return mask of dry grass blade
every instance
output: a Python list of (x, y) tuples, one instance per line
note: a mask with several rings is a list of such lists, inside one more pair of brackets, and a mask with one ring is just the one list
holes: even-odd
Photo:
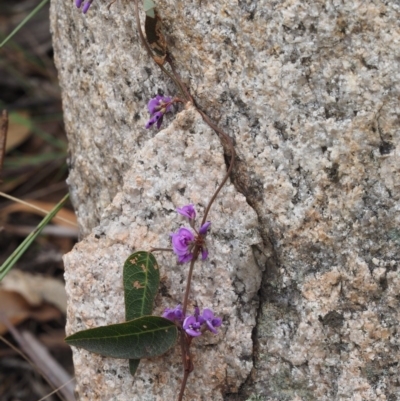
[(50, 393), (38, 400), (36, 401), (42, 401), (46, 399), (50, 396), (56, 393), (62, 389), (64, 387), (70, 384), (74, 379), (75, 381), (75, 377), (73, 377), (67, 382)]
[(3, 110), (2, 113), (0, 125), (0, 173), (1, 175), (4, 160), (6, 145), (6, 141), (8, 129), (8, 114), (6, 110)]
[(37, 341), (35, 337), (28, 332), (19, 333), (19, 332), (9, 321), (4, 315), (0, 317), (21, 348), (23, 349), (27, 356), (13, 346), (1, 336), (1, 339), (15, 350), (39, 371), (43, 377), (52, 387), (57, 387), (60, 391), (60, 397), (66, 401), (75, 401), (74, 388), (70, 376), (54, 359), (48, 352), (45, 347)]
[[(40, 212), (45, 215), (49, 213), (54, 206), (54, 205), (47, 202), (43, 202), (34, 200), (30, 200), (29, 202), (19, 199), (0, 191), (0, 196), (6, 198), (15, 202), (21, 206), (11, 205), (4, 208), (0, 209), (0, 213), (11, 213), (17, 211), (28, 211), (32, 209)], [(70, 211), (65, 209), (61, 209), (58, 213), (59, 214), (52, 219), (58, 220), (73, 226), (73, 227), (77, 227), (76, 217), (74, 213)]]

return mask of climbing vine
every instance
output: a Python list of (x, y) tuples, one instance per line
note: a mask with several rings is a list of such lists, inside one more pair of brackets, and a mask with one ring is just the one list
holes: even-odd
[[(66, 338), (66, 343), (109, 357), (129, 359), (130, 373), (134, 375), (142, 358), (149, 358), (162, 355), (174, 346), (179, 339), (182, 354), (183, 376), (181, 387), (178, 397), (178, 401), (182, 400), (188, 378), (194, 367), (190, 349), (193, 339), (202, 335), (207, 331), (216, 334), (223, 322), (209, 307), (202, 310), (196, 305), (190, 314), (188, 310), (192, 277), (195, 265), (208, 258), (207, 235), (212, 224), (207, 218), (210, 210), (220, 191), (227, 181), (234, 166), (235, 152), (231, 138), (206, 115), (196, 104), (188, 89), (182, 81), (172, 61), (162, 29), (162, 21), (152, 0), (144, 0), (143, 7), (146, 15), (144, 35), (141, 28), (138, 0), (133, 0), (137, 27), (141, 41), (151, 59), (176, 85), (179, 96), (174, 97), (158, 95), (150, 100), (147, 105), (150, 116), (145, 128), (161, 127), (164, 115), (172, 110), (173, 103), (190, 103), (202, 117), (205, 122), (213, 129), (226, 146), (229, 160), (229, 166), (224, 178), (209, 201), (199, 225), (197, 222), (197, 214), (193, 204), (185, 205), (175, 211), (187, 219), (188, 227), (182, 227), (175, 233), (171, 234), (172, 248), (154, 248), (148, 251), (136, 252), (128, 257), (123, 268), (123, 277), (125, 304), (125, 316), (126, 322), (80, 331)], [(161, 316), (152, 316), (154, 299), (158, 291), (160, 277), (158, 265), (154, 253), (167, 250), (176, 254), (178, 264), (189, 263), (185, 294), (181, 304), (168, 307)], [(76, 0), (75, 4), (84, 14), (88, 12), (93, 0)]]

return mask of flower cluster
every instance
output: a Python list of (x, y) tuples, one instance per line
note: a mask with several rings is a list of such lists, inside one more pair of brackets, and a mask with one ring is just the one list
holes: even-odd
[(162, 123), (164, 114), (167, 112), (171, 111), (173, 100), (171, 97), (158, 95), (156, 97), (151, 99), (148, 104), (148, 109), (150, 113), (151, 117), (145, 126), (148, 129), (152, 127), (156, 122), (159, 129)]
[(205, 245), (205, 239), (209, 228), (212, 222), (205, 222), (200, 228), (198, 232), (194, 229), (194, 224), (196, 216), (196, 213), (193, 205), (187, 205), (177, 209), (178, 213), (188, 218), (191, 226), (196, 233), (194, 234), (189, 228), (181, 228), (175, 233), (171, 233), (172, 244), (174, 253), (178, 256), (178, 262), (183, 263), (191, 261), (193, 258), (193, 251), (195, 246), (197, 245), (202, 255), (202, 260), (205, 260), (208, 256), (208, 251)]
[(167, 308), (164, 312), (162, 316), (172, 321), (180, 323), (187, 334), (192, 337), (197, 337), (201, 335), (206, 328), (215, 334), (217, 334), (217, 327), (220, 327), (222, 323), (222, 319), (218, 317), (215, 317), (213, 312), (211, 309), (205, 308), (202, 314), (200, 314), (200, 309), (196, 307), (193, 315), (185, 316), (184, 318), (182, 310), (180, 305), (172, 309)]
[[(82, 12), (85, 14), (86, 14), (90, 7), (93, 1), (94, 0), (87, 0), (84, 4), (82, 8)], [(75, 0), (75, 4), (77, 8), (81, 8), (83, 1), (84, 0)]]

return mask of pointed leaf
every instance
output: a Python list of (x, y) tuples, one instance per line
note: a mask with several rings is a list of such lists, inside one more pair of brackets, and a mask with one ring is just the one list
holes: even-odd
[[(152, 314), (154, 299), (158, 291), (160, 276), (158, 266), (155, 258), (151, 253), (141, 251), (134, 253), (128, 257), (124, 264), (123, 275), (125, 303), (125, 319), (128, 321), (146, 315)], [(129, 360), (130, 375), (134, 375), (138, 367), (140, 360)]]
[(140, 362), (140, 359), (129, 359), (129, 370), (132, 376), (134, 376), (136, 372)]
[(167, 351), (175, 344), (177, 337), (177, 328), (171, 320), (156, 316), (144, 316), (128, 322), (106, 326), (99, 327), (78, 332), (66, 338), (65, 341), (70, 345), (83, 348), (89, 351), (110, 357), (117, 358), (132, 359), (149, 358), (161, 355)]

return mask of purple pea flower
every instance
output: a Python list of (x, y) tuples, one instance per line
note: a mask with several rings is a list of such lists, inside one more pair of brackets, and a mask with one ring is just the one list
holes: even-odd
[(207, 222), (205, 223), (201, 226), (199, 230), (199, 234), (204, 235), (202, 236), (206, 236), (209, 228), (211, 224), (211, 222)]
[(155, 124), (153, 123), (157, 123), (157, 128), (160, 128), (163, 120), (163, 113), (161, 112), (156, 112), (148, 121), (145, 126), (147, 130), (148, 129)]
[(182, 307), (181, 305), (177, 305), (174, 309), (166, 308), (162, 316), (163, 317), (172, 321), (178, 321), (182, 323), (184, 318), (183, 316)]
[(199, 234), (203, 237), (202, 244), (200, 247), (202, 256), (202, 260), (203, 260), (207, 259), (208, 255), (208, 251), (205, 245), (204, 239), (206, 236), (209, 228), (211, 224), (211, 222), (206, 222), (201, 226), (199, 230)]
[(222, 322), (222, 318), (214, 317), (214, 314), (211, 309), (206, 308), (203, 311), (202, 317), (207, 325), (208, 329), (215, 334), (217, 334), (217, 332), (216, 328), (221, 326)]
[(177, 208), (176, 211), (180, 214), (184, 216), (189, 218), (189, 220), (195, 220), (196, 216), (196, 212), (193, 204), (189, 204), (189, 205), (184, 206), (181, 208)]
[[(87, 0), (84, 4), (82, 10), (83, 13), (86, 14), (90, 7), (93, 1), (94, 0)], [(75, 4), (77, 8), (81, 8), (83, 1), (84, 0), (75, 0)]]
[[(202, 261), (208, 258), (208, 251), (205, 244), (205, 239), (209, 228), (212, 222), (206, 222), (200, 227), (199, 232), (195, 235), (188, 228), (182, 228), (176, 233), (171, 234), (174, 253), (178, 256), (178, 262), (183, 263), (191, 261), (193, 258), (193, 249), (196, 245), (201, 253)], [(175, 210), (182, 215), (189, 218), (190, 224), (193, 228), (195, 223), (196, 212), (193, 205), (189, 204)]]
[(171, 97), (158, 95), (156, 97), (151, 99), (148, 103), (148, 109), (151, 117), (145, 125), (146, 129), (151, 128), (157, 122), (157, 128), (160, 128), (162, 123), (164, 114), (167, 112), (171, 111), (172, 107), (173, 100)]
[(208, 308), (204, 309), (201, 315), (200, 310), (196, 305), (193, 315), (191, 315), (184, 317), (182, 311), (181, 305), (177, 305), (174, 309), (166, 308), (162, 316), (170, 320), (178, 323), (189, 336), (193, 337), (197, 337), (201, 335), (204, 329), (208, 329), (215, 334), (217, 334), (216, 328), (221, 326), (222, 322), (222, 319), (218, 317), (215, 317), (213, 311)]
[(199, 337), (202, 333), (202, 326), (207, 326), (206, 328), (215, 334), (217, 334), (216, 328), (221, 326), (222, 322), (222, 319), (214, 316), (214, 314), (211, 309), (205, 308), (201, 315), (198, 307), (195, 307), (194, 314), (185, 318), (183, 325), (183, 329), (185, 330), (187, 334), (193, 337)]
[(184, 319), (183, 328), (185, 330), (187, 334), (193, 337), (197, 337), (201, 335), (201, 323), (197, 321), (195, 316), (190, 316)]
[(90, 7), (92, 2), (94, 1), (92, 0), (88, 0), (83, 6), (82, 10), (83, 14), (86, 14)]
[(193, 253), (191, 253), (192, 245), (195, 239), (194, 235), (189, 229), (185, 228), (180, 228), (177, 233), (171, 234), (173, 250), (178, 257), (178, 262), (181, 263), (189, 262), (193, 257)]

